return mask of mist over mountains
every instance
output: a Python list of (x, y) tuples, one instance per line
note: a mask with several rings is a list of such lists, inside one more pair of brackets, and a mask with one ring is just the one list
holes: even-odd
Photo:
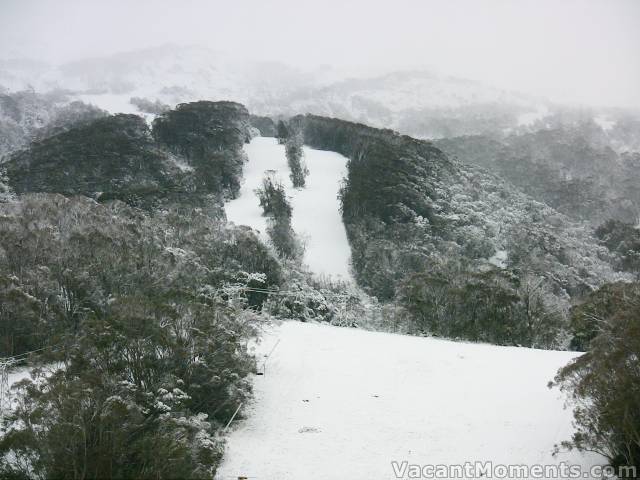
[[(178, 103), (201, 99), (238, 101), (258, 115), (287, 116), (304, 113), (333, 116), (381, 127), (390, 127), (415, 136), (429, 138), (484, 133), (500, 134), (528, 125), (562, 109), (548, 100), (471, 81), (422, 70), (388, 72), (375, 75), (357, 74), (331, 67), (308, 70), (291, 67), (279, 62), (257, 62), (245, 61), (202, 47), (166, 46), (72, 62), (58, 66), (18, 60), (0, 62), (0, 85), (13, 91), (32, 88), (39, 92), (58, 90), (114, 113), (121, 112), (133, 113), (137, 110), (128, 101), (133, 97), (146, 98), (174, 106)], [(600, 109), (601, 114), (606, 116), (617, 110)], [(594, 114), (589, 109), (573, 109)]]

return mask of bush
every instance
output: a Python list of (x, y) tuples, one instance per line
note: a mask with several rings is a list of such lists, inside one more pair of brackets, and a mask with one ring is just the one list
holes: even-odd
[(179, 105), (173, 110), (168, 111), (156, 118), (153, 123), (153, 135), (157, 142), (177, 155), (185, 157), (188, 163), (195, 171), (195, 188), (199, 191), (222, 193), (229, 198), (235, 198), (239, 191), (243, 165), (246, 160), (246, 155), (243, 150), (244, 143), (249, 140), (249, 114), (242, 105), (232, 102), (219, 102), (199, 101)]
[[(14, 355), (56, 343), (64, 333), (78, 330), (91, 315), (101, 315), (115, 298), (125, 295), (152, 293), (170, 298), (186, 294), (193, 295), (203, 289), (215, 290), (258, 273), (264, 277), (264, 288), (282, 284), (282, 272), (278, 261), (251, 231), (240, 227), (228, 228), (198, 210), (185, 207), (173, 209), (151, 216), (118, 202), (103, 205), (83, 197), (66, 198), (59, 195), (36, 194), (21, 197), (14, 203), (0, 204), (0, 326), (3, 334), (0, 355)], [(253, 308), (260, 308), (264, 296), (253, 296), (247, 299)]]
[(263, 180), (262, 186), (256, 191), (261, 206), (263, 210), (263, 215), (269, 218), (267, 232), (273, 245), (279, 254), (285, 258), (298, 259), (302, 258), (302, 247), (291, 226), (292, 209), (288, 201), (284, 187), (281, 182), (271, 175), (267, 175)]
[(278, 143), (283, 144), (284, 144), (289, 136), (289, 133), (288, 128), (286, 124), (283, 120), (279, 120), (277, 124), (276, 131), (276, 136), (278, 140)]
[[(577, 430), (572, 439), (563, 443), (564, 447), (597, 452), (607, 457), (613, 466), (634, 466), (640, 472), (640, 321), (640, 284), (626, 285), (617, 284), (603, 289), (583, 306), (584, 311), (592, 311), (592, 322), (596, 325), (595, 334), (588, 343), (589, 350), (583, 355), (576, 358), (557, 373), (554, 385), (569, 393), (576, 404), (574, 415)], [(626, 291), (624, 295), (618, 295), (616, 303), (602, 310), (600, 298), (622, 290)]]
[[(222, 444), (216, 435), (251, 390), (244, 377), (255, 369), (255, 363), (239, 341), (248, 334), (237, 319), (240, 313), (214, 299), (173, 302), (140, 296), (118, 298), (103, 316), (87, 318), (81, 334), (74, 338), (68, 336), (71, 346), (47, 359), (64, 365), (48, 376), (36, 373), (36, 381), (22, 381), (20, 407), (7, 419), (8, 430), (0, 441), (0, 453), (5, 459), (0, 474), (21, 474), (29, 478), (212, 478), (222, 453)], [(6, 462), (9, 456), (19, 461)]]
[(617, 265), (620, 269), (640, 275), (640, 231), (631, 224), (612, 219), (599, 226), (594, 233), (610, 251), (618, 255), (618, 260)]
[(297, 133), (290, 135), (285, 142), (285, 152), (290, 170), (290, 178), (294, 188), (305, 188), (306, 177), (309, 173), (303, 159), (304, 154), (303, 147), (303, 141), (302, 136), (298, 131)]
[[(244, 286), (277, 287), (283, 280), (278, 262), (252, 232), (241, 228), (228, 228), (198, 210), (178, 206), (153, 216), (119, 202), (99, 204), (85, 197), (66, 198), (59, 195), (38, 194), (19, 197), (16, 201), (0, 205), (0, 355), (16, 355), (30, 350), (45, 349), (36, 363), (53, 366), (52, 373), (36, 372), (34, 381), (25, 381), (19, 388), (19, 407), (4, 425), (6, 432), (0, 444), (0, 477), (18, 478), (212, 478), (223, 447), (217, 434), (251, 390), (246, 378), (255, 368), (254, 360), (247, 352), (247, 342), (254, 336), (255, 314), (250, 307), (261, 308), (265, 295), (245, 296)], [(228, 285), (233, 285), (239, 295), (229, 296)]]
[(430, 274), (415, 274), (407, 280), (400, 290), (400, 303), (413, 321), (415, 331), (447, 337), (505, 345), (521, 345), (544, 348), (558, 348), (558, 334), (562, 317), (547, 303), (544, 290), (540, 290), (542, 279), (528, 278), (519, 278), (509, 271), (493, 269), (484, 272), (446, 271)]

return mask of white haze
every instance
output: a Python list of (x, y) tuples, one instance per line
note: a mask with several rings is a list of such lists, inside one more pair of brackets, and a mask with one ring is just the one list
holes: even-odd
[(0, 59), (27, 57), (54, 63), (59, 63), (170, 43), (203, 45), (222, 52), (258, 60), (275, 60), (307, 69), (330, 65), (361, 74), (412, 68), (430, 68), (442, 73), (483, 81), (495, 86), (547, 97), (557, 101), (598, 105), (640, 107), (640, 2), (633, 0), (440, 0), (398, 0), (381, 2), (376, 0), (327, 0), (310, 2), (298, 0), (135, 0), (1, 0), (0, 5)]

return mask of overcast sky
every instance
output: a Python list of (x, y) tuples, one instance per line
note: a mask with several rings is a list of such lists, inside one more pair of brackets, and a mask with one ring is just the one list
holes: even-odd
[(232, 52), (262, 60), (278, 60), (303, 67), (315, 67), (322, 64), (383, 69), (427, 67), (442, 73), (481, 80), (494, 85), (572, 102), (640, 107), (640, 0), (313, 0), (0, 0), (0, 58), (27, 56), (55, 63), (169, 43), (206, 45), (223, 52)]

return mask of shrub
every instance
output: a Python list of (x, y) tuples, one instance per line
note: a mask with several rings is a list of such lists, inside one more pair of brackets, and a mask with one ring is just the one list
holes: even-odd
[[(588, 343), (588, 351), (561, 369), (550, 386), (558, 386), (569, 394), (575, 403), (574, 416), (577, 429), (571, 440), (563, 443), (564, 447), (597, 452), (607, 457), (613, 466), (635, 466), (640, 472), (640, 321), (640, 285), (618, 285), (609, 286), (591, 298), (583, 308), (592, 312), (592, 322), (596, 325), (595, 334)], [(603, 296), (609, 297), (612, 292), (623, 290), (627, 293), (617, 296), (617, 303), (603, 309), (600, 301)]]
[(267, 232), (273, 245), (279, 254), (285, 258), (298, 259), (302, 257), (302, 247), (291, 226), (292, 209), (286, 196), (286, 192), (281, 182), (272, 175), (267, 175), (263, 180), (262, 186), (256, 191), (261, 206), (263, 210), (263, 215), (269, 218)]

